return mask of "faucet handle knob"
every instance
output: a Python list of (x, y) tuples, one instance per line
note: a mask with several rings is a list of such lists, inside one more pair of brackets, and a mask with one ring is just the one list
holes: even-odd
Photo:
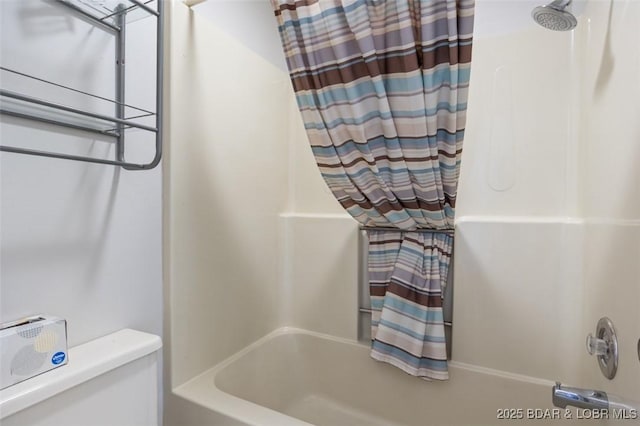
[(586, 341), (586, 345), (587, 351), (590, 355), (597, 355), (604, 356), (608, 354), (609, 350), (609, 345), (607, 341), (594, 336), (590, 333), (587, 337)]

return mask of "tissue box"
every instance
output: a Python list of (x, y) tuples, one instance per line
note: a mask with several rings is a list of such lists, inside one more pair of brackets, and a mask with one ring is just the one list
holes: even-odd
[(44, 316), (34, 316), (17, 321), (0, 325), (0, 390), (7, 387), (66, 364), (68, 360), (66, 320), (60, 318)]

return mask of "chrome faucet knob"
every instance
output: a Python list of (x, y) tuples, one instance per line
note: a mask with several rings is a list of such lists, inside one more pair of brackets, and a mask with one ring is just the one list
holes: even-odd
[(586, 346), (587, 350), (590, 355), (602, 356), (606, 356), (609, 352), (609, 345), (607, 341), (603, 339), (598, 338), (594, 336), (590, 333), (587, 337), (586, 342)]
[(597, 362), (601, 371), (605, 377), (611, 380), (615, 377), (617, 371), (618, 361), (618, 344), (614, 326), (609, 318), (603, 317), (597, 323), (595, 335), (589, 334), (586, 340), (586, 348), (589, 354), (596, 355)]

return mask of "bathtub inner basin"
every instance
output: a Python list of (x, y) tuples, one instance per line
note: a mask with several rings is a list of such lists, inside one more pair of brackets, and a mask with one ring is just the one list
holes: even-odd
[[(384, 425), (489, 425), (517, 420), (518, 424), (531, 422), (538, 424), (556, 423), (565, 425), (573, 423), (562, 417), (564, 410), (556, 410), (561, 419), (538, 419), (543, 413), (554, 414), (551, 402), (551, 382), (472, 368), (452, 362), (450, 366), (450, 380), (445, 382), (427, 381), (410, 376), (393, 367), (370, 359), (368, 347), (346, 340), (297, 329), (284, 328), (276, 331), (246, 348), (222, 363), (175, 390), (178, 395), (236, 420), (243, 424), (268, 425), (296, 425), (309, 424), (333, 426)], [(521, 419), (509, 419), (508, 415), (519, 416), (519, 412), (523, 413)]]

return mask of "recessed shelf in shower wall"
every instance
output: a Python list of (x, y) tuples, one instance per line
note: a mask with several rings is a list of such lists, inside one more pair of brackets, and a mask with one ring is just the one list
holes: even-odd
[[(162, 35), (163, 29), (162, 16), (163, 2), (155, 0), (57, 0), (52, 3), (61, 12), (78, 18), (113, 35), (115, 47), (113, 82), (106, 85), (114, 88), (107, 94), (97, 94), (48, 78), (44, 71), (38, 74), (0, 65), (0, 114), (98, 135), (116, 142), (115, 159), (98, 158), (61, 152), (52, 152), (27, 148), (11, 141), (12, 146), (2, 145), (0, 151), (121, 166), (130, 170), (142, 170), (154, 168), (161, 159), (162, 135)], [(155, 108), (134, 106), (126, 102), (125, 86), (126, 30), (128, 24), (146, 17), (156, 17), (155, 57), (155, 75), (148, 75), (149, 79), (155, 79)], [(125, 160), (125, 132), (129, 129), (150, 133), (155, 141), (153, 158), (146, 162), (130, 162)], [(41, 69), (46, 70), (45, 63)]]

